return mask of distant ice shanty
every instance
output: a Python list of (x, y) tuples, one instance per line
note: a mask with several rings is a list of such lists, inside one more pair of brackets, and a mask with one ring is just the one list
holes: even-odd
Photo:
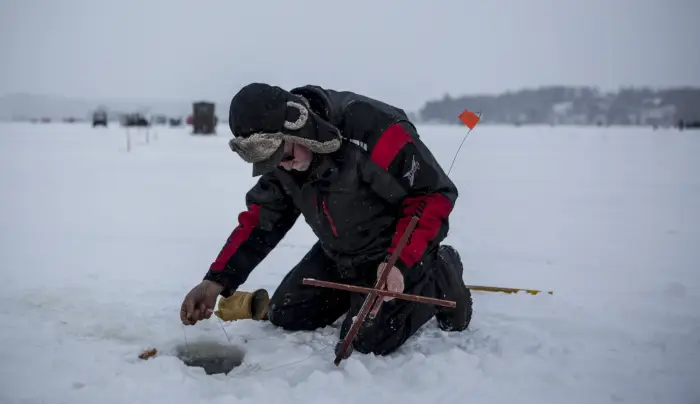
[(193, 102), (192, 124), (193, 128), (193, 134), (214, 134), (216, 129), (217, 119), (215, 112), (215, 103), (203, 101)]

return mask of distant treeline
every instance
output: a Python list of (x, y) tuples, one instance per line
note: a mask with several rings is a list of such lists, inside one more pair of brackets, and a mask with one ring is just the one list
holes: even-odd
[(677, 126), (682, 123), (700, 122), (700, 88), (679, 88), (660, 90), (641, 88), (624, 88), (616, 92), (602, 92), (595, 88), (585, 87), (552, 86), (528, 89), (496, 95), (471, 95), (456, 97), (445, 95), (442, 99), (427, 102), (417, 115), (419, 121), (428, 123), (459, 124), (458, 115), (466, 109), (482, 113), (482, 123), (512, 124), (516, 125), (535, 124), (622, 125)]

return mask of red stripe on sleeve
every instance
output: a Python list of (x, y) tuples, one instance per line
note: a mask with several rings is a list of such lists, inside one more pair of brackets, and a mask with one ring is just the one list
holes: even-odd
[(241, 213), (238, 218), (239, 226), (234, 229), (215, 261), (211, 265), (210, 269), (214, 271), (219, 271), (223, 270), (230, 259), (244, 242), (248, 240), (253, 230), (258, 224), (261, 211), (261, 206), (252, 204), (247, 211)]
[(373, 149), (371, 153), (371, 160), (385, 170), (387, 170), (389, 166), (404, 145), (412, 142), (412, 138), (408, 133), (399, 123), (392, 125), (383, 132)]

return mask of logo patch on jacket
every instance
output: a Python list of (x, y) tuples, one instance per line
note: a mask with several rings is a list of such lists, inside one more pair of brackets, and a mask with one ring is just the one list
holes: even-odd
[(408, 179), (409, 185), (410, 186), (412, 187), (414, 183), (416, 173), (420, 167), (420, 163), (415, 160), (415, 155), (413, 155), (412, 158), (411, 168), (403, 175), (403, 177)]

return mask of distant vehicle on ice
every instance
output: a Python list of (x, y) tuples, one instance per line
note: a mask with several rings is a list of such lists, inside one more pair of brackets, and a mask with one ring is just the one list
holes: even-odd
[(144, 115), (140, 113), (129, 113), (123, 115), (121, 121), (122, 125), (126, 127), (149, 127), (150, 123)]
[(92, 127), (101, 126), (107, 127), (108, 125), (108, 116), (107, 112), (103, 109), (98, 109), (93, 113), (92, 120)]

